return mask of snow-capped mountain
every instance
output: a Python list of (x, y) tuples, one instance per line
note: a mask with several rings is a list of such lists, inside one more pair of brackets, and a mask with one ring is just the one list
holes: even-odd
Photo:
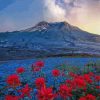
[(2, 59), (6, 57), (7, 58), (16, 59), (14, 58), (33, 57), (42, 56), (59, 55), (74, 54), (78, 53), (81, 54), (98, 55), (100, 56), (100, 35), (96, 35), (86, 32), (82, 30), (77, 27), (73, 26), (66, 22), (61, 22), (49, 23), (44, 21), (39, 23), (35, 26), (24, 30), (19, 31), (11, 32), (0, 33), (0, 57), (4, 57)]

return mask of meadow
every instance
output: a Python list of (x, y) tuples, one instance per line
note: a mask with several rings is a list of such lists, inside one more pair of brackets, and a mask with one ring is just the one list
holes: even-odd
[(47, 58), (42, 58), (23, 60), (19, 60), (1, 61), (0, 64), (0, 100), (100, 100), (100, 67), (99, 69), (100, 63), (100, 58), (90, 57), (83, 57), (85, 58), (79, 57), (51, 57)]

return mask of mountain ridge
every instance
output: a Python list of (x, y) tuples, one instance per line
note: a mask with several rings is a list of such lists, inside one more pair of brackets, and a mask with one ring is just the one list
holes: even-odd
[[(58, 55), (75, 54), (79, 53), (80, 54), (98, 55), (100, 55), (100, 35), (95, 35), (82, 30), (81, 29), (71, 25), (69, 23), (65, 22), (56, 22), (50, 23), (43, 21), (30, 28), (25, 29), (25, 30), (10, 32), (0, 33), (0, 48), (1, 54), (0, 52), (0, 57), (8, 57), (12, 56), (12, 59), (14, 59), (14, 57), (20, 58), (21, 57), (34, 56), (32, 57), (38, 56), (45, 55), (43, 56), (52, 55)], [(20, 51), (20, 55), (19, 53)]]

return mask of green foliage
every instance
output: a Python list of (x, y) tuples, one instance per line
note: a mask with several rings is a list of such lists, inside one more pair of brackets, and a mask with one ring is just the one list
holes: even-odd
[(74, 67), (69, 65), (63, 64), (64, 65), (60, 65), (58, 68), (59, 70), (67, 72), (66, 73), (66, 74), (70, 72), (78, 73), (80, 70), (80, 68), (75, 66)]

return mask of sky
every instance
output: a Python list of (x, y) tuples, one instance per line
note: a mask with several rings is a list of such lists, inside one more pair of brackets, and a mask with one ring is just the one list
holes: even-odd
[(39, 22), (41, 21), (54, 22), (58, 22), (65, 21), (71, 24), (91, 33), (98, 34), (100, 35), (100, 0), (0, 0), (0, 32), (11, 31), (13, 31), (25, 29), (33, 26)]

